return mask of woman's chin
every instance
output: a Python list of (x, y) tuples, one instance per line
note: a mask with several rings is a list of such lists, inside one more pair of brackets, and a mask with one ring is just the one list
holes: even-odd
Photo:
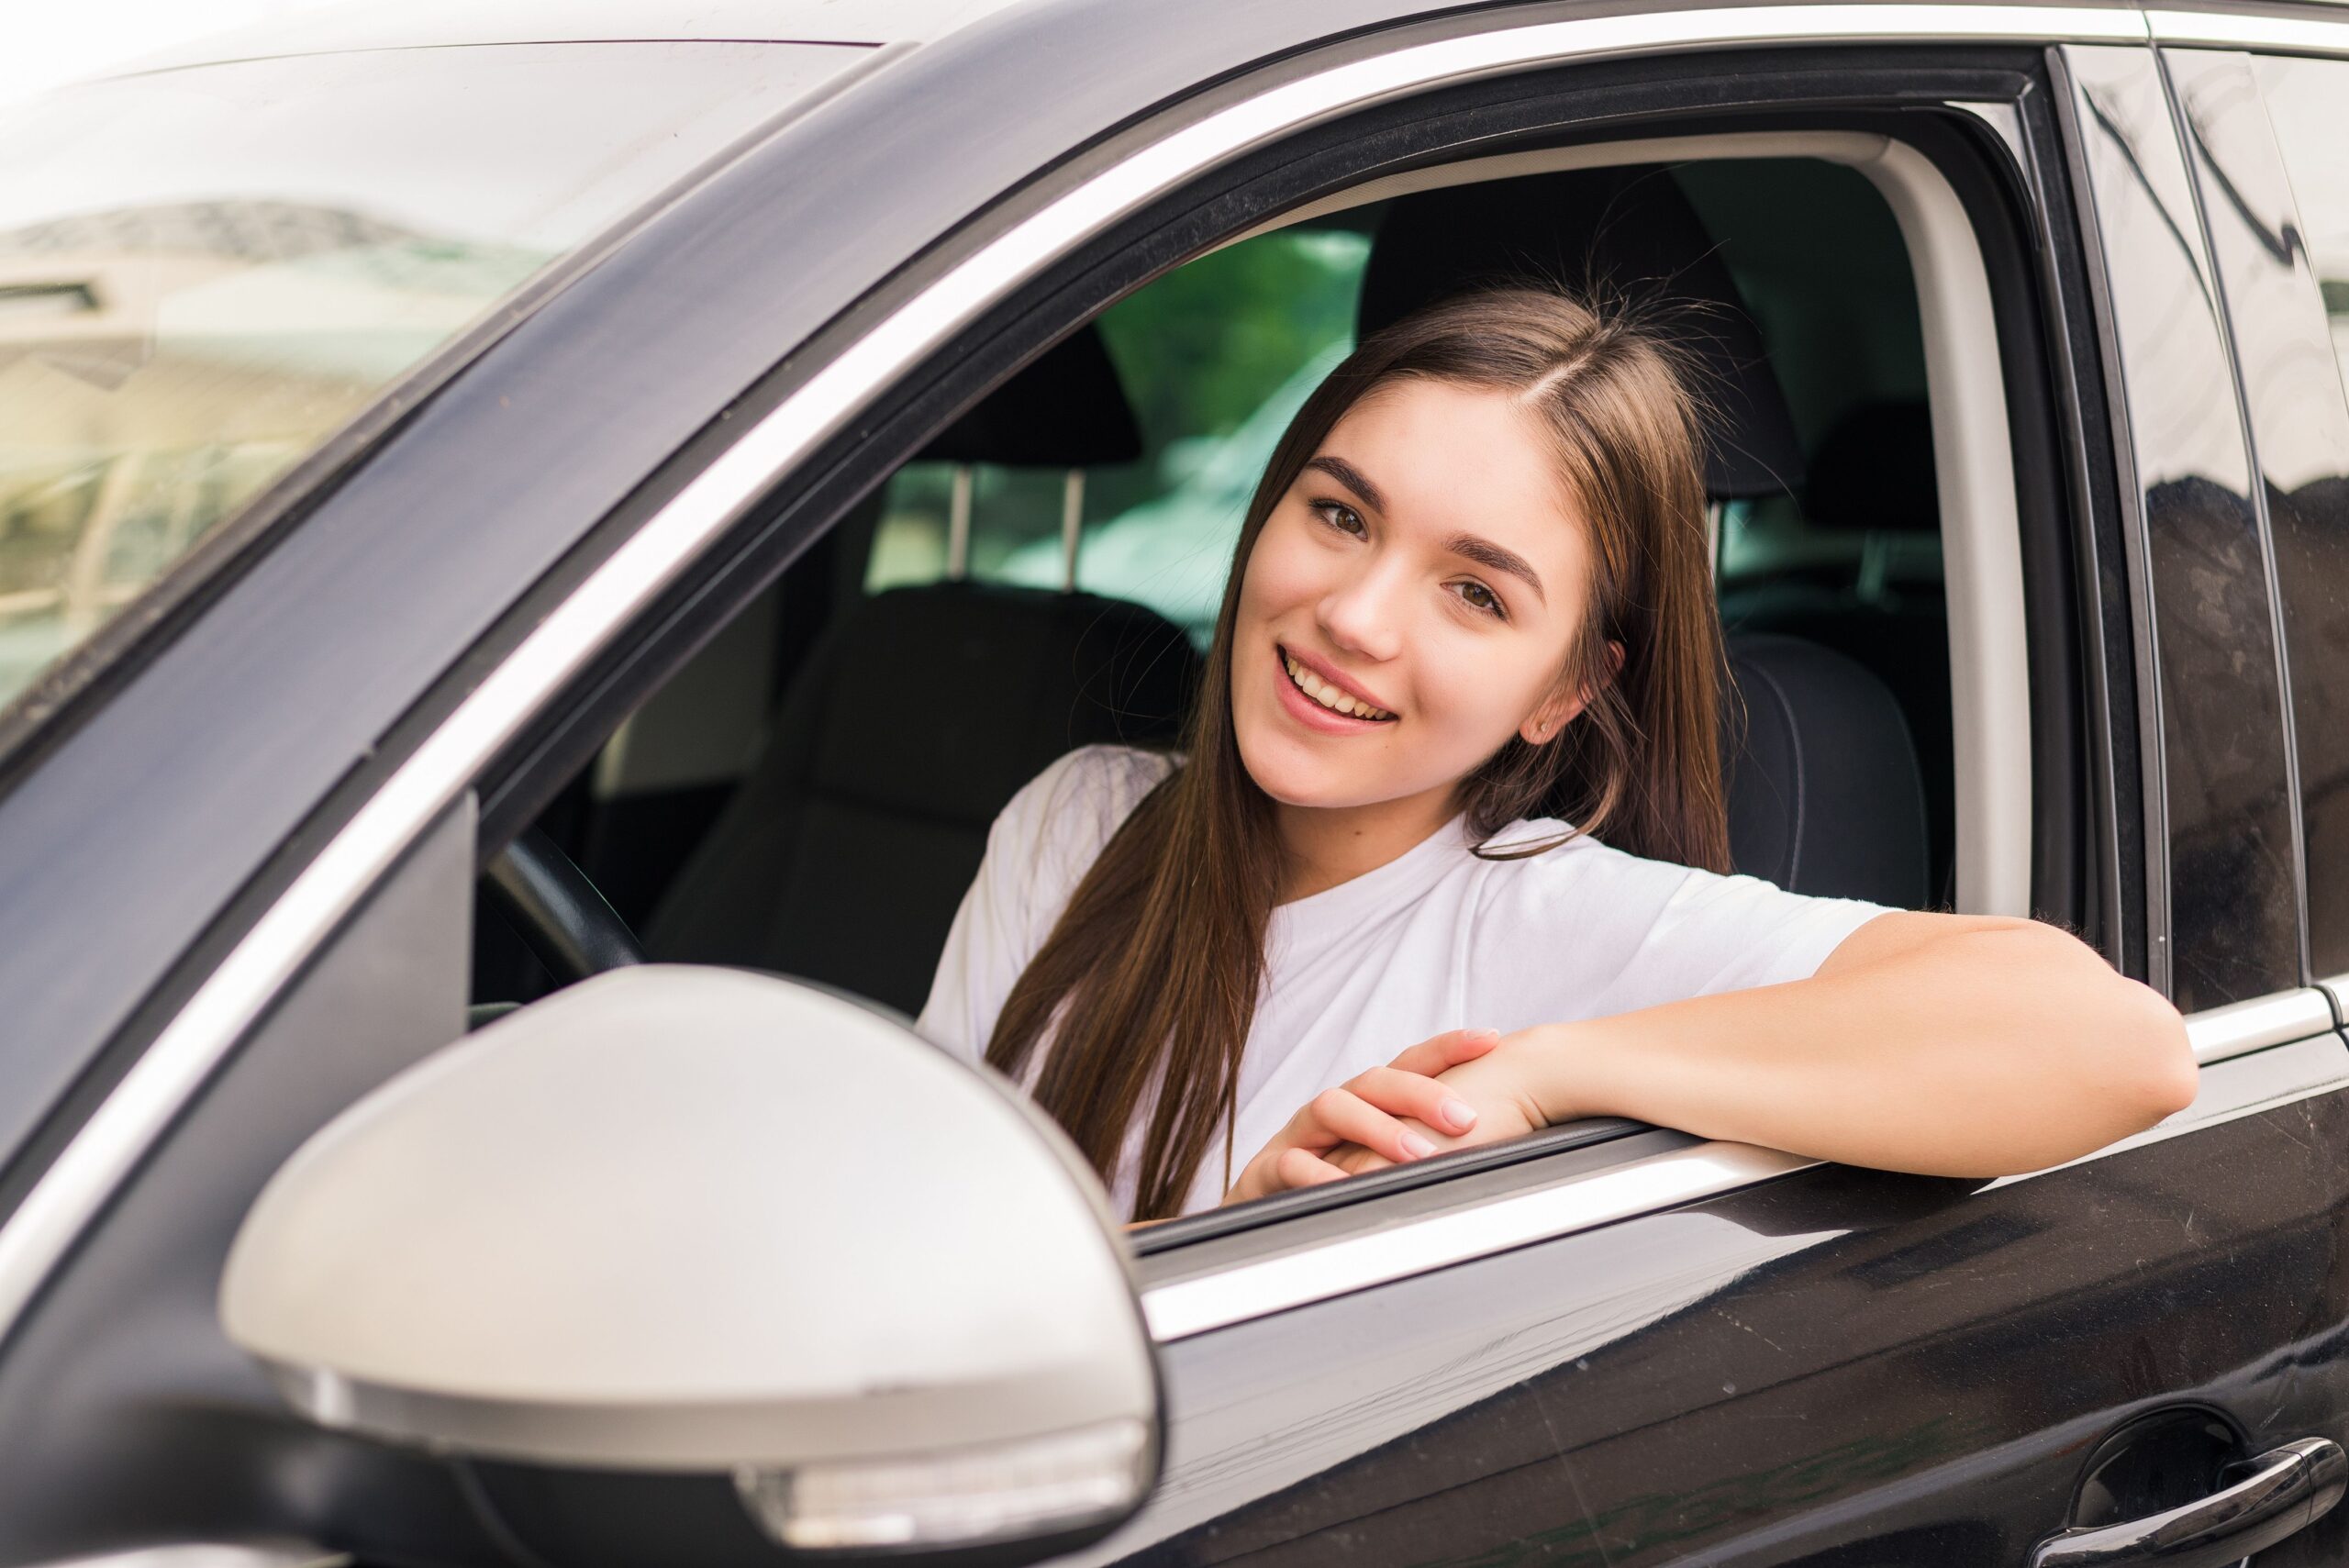
[(1273, 800), (1286, 806), (1323, 809), (1363, 806), (1391, 797), (1391, 791), (1381, 788), (1381, 781), (1364, 777), (1361, 770), (1336, 765), (1329, 758), (1312, 755), (1310, 747), (1279, 738), (1261, 738), (1254, 745), (1244, 732), (1238, 737), (1241, 761), (1252, 780)]

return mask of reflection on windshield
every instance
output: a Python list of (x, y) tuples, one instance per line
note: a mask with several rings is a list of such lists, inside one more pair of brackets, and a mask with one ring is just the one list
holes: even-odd
[(664, 43), (419, 50), (248, 61), (103, 82), (58, 93), (0, 115), (0, 704), (6, 704), (259, 492), (536, 273), (739, 139), (859, 51), (842, 47)]

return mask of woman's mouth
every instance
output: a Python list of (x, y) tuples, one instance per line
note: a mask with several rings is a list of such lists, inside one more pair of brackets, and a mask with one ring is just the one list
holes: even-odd
[(1275, 651), (1285, 673), (1286, 705), (1304, 717), (1328, 724), (1334, 719), (1347, 728), (1393, 722), (1397, 715), (1373, 706), (1327, 682), (1276, 645)]

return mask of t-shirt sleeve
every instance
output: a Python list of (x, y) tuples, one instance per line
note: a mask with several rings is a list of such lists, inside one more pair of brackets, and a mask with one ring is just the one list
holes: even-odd
[(1749, 874), (1726, 875), (1630, 855), (1587, 840), (1557, 851), (1557, 864), (1525, 879), (1503, 909), (1488, 911), (1485, 923), (1495, 940), (1477, 943), (1486, 952), (1506, 950), (1507, 974), (1484, 965), (1513, 1021), (1558, 1021), (1615, 1015), (1696, 996), (1809, 978), (1850, 934), (1890, 907), (1864, 900), (1800, 895)]
[(1796, 894), (1752, 875), (1725, 875), (1686, 868), (1679, 884), (1666, 901), (1649, 937), (1653, 958), (1680, 979), (1694, 982), (1687, 995), (1708, 995), (1809, 978), (1848, 935), (1890, 907), (1865, 900)]
[(1119, 823), (1171, 764), (1163, 756), (1119, 747), (1092, 746), (1063, 755), (1021, 788), (992, 822), (982, 862), (950, 928), (916, 1030), (935, 1045), (967, 1061), (980, 1062), (1008, 994), (1058, 919), (1084, 873)]

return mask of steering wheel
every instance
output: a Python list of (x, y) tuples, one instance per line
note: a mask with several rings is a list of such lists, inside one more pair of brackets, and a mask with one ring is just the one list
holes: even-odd
[(540, 829), (534, 827), (522, 832), (490, 862), (482, 878), (492, 903), (559, 984), (566, 984), (610, 969), (649, 962), (638, 939), (578, 867)]

